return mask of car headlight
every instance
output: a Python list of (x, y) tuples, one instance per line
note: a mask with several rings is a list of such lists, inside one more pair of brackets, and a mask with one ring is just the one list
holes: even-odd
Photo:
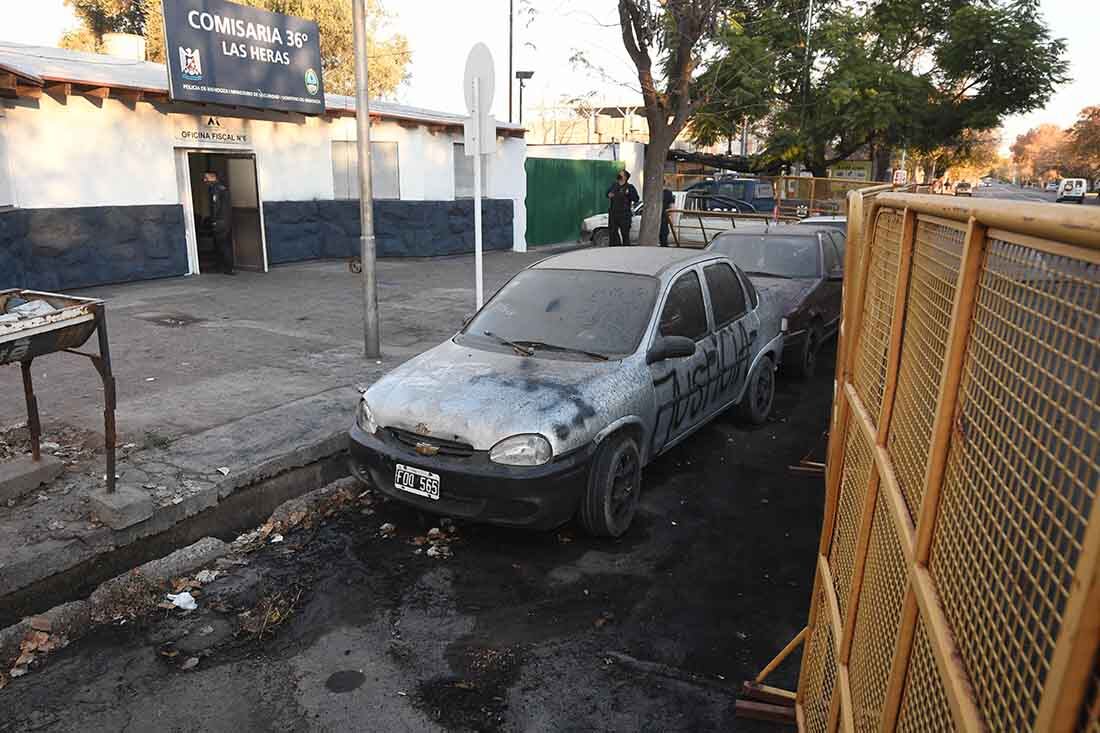
[(552, 449), (548, 440), (539, 434), (524, 434), (506, 438), (497, 443), (489, 452), (490, 460), (499, 464), (522, 466), (533, 466), (542, 465), (550, 461), (552, 457)]
[(378, 427), (370, 408), (365, 398), (361, 398), (357, 409), (356, 420), (358, 427), (367, 433), (372, 435), (376, 432)]

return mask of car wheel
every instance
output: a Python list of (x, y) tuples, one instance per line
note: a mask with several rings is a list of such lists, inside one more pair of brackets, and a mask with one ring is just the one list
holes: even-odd
[(815, 324), (808, 329), (807, 334), (798, 362), (792, 365), (791, 372), (794, 376), (803, 379), (808, 379), (813, 377), (816, 371), (816, 365), (822, 339), (820, 327)]
[(599, 446), (590, 471), (587, 491), (581, 503), (579, 515), (580, 523), (587, 532), (597, 536), (618, 537), (627, 532), (637, 508), (641, 485), (641, 460), (638, 445), (634, 438), (624, 433), (607, 439)]
[(606, 228), (598, 228), (593, 232), (592, 239), (593, 246), (602, 247), (610, 246), (610, 239), (609, 230)]
[(770, 413), (774, 397), (775, 377), (773, 363), (769, 357), (764, 356), (757, 364), (750, 375), (746, 389), (740, 405), (741, 416), (747, 421), (755, 425), (760, 425), (765, 423)]

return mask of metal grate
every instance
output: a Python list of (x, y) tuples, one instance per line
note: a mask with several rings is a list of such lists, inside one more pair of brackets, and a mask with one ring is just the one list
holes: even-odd
[(835, 685), (837, 670), (836, 650), (833, 635), (830, 628), (829, 613), (823, 592), (819, 589), (816, 600), (816, 623), (807, 644), (806, 671), (804, 682), (805, 695), (803, 704), (807, 733), (824, 733), (828, 730), (829, 710)]
[(849, 669), (855, 727), (857, 731), (880, 731), (881, 711), (889, 678), (907, 581), (904, 555), (884, 495), (877, 497), (855, 627)]
[(873, 463), (871, 447), (853, 415), (847, 429), (845, 453), (847, 457), (843, 470), (836, 522), (828, 557), (842, 620), (846, 618), (862, 506), (869, 481)]
[(1098, 466), (1100, 379), (1100, 267), (997, 240), (990, 243), (981, 278), (966, 357), (930, 567), (980, 710), (994, 730), (1024, 730), (1033, 727), (1089, 513), (1100, 479)]
[(416, 433), (396, 428), (386, 428), (395, 439), (406, 446), (414, 449), (419, 445), (431, 446), (438, 449), (438, 455), (465, 457), (473, 455), (475, 449), (470, 444), (455, 440), (450, 440), (432, 436), (423, 436)]
[(931, 433), (950, 324), (954, 296), (963, 244), (964, 229), (936, 222), (918, 220), (898, 377), (898, 383), (887, 446), (910, 516), (915, 525), (921, 502)]
[(898, 733), (935, 733), (955, 730), (951, 714), (940, 675), (935, 663), (929, 639), (922, 622), (918, 622), (914, 635), (913, 643), (897, 725)]
[(893, 212), (886, 212), (879, 216), (873, 244), (865, 254), (871, 258), (866, 287), (867, 295), (863, 305), (864, 313), (858, 340), (853, 382), (857, 392), (865, 404), (872, 418), (877, 418), (882, 404), (897, 276), (902, 222), (902, 216)]

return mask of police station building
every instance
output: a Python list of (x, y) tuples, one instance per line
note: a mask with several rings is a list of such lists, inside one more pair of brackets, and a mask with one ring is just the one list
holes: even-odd
[[(319, 56), (303, 70), (283, 61), (296, 59), (294, 26), (282, 25), (281, 45), (259, 31), (222, 20), (222, 55), (243, 54), (245, 62), (285, 67), (298, 86), (293, 89), (232, 87), (211, 75), (212, 51), (189, 38), (175, 43), (170, 27), (167, 53), (174, 75), (171, 90), (167, 65), (145, 62), (141, 38), (107, 37), (108, 56), (0, 42), (0, 286), (55, 290), (211, 271), (217, 259), (204, 224), (208, 205), (203, 175), (214, 170), (228, 187), (232, 204), (232, 242), (237, 268), (263, 272), (272, 265), (315, 258), (349, 257), (358, 253), (359, 224), (356, 135), (354, 98), (323, 93)], [(462, 116), (380, 102), (371, 104), (371, 170), (378, 255), (384, 257), (456, 254), (473, 251), (473, 158), (464, 155)], [(482, 159), (484, 248), (525, 250), (525, 144), (521, 127), (499, 124), (496, 150)]]

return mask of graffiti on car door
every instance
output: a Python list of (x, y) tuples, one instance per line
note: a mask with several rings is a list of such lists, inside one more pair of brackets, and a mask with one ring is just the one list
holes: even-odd
[(747, 374), (751, 353), (752, 337), (743, 318), (699, 341), (695, 357), (670, 360), (653, 365), (653, 384), (656, 394), (657, 410), (655, 424), (651, 436), (650, 455), (655, 455), (673, 440), (734, 398), (739, 393)]

